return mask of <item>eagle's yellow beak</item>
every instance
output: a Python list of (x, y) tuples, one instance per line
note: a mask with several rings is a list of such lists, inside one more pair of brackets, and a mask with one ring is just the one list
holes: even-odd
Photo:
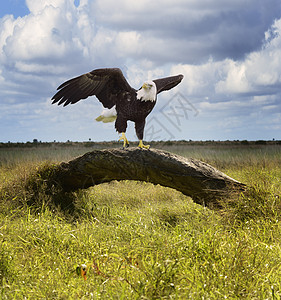
[(142, 86), (142, 88), (147, 89), (150, 87), (146, 84), (148, 83), (144, 83)]

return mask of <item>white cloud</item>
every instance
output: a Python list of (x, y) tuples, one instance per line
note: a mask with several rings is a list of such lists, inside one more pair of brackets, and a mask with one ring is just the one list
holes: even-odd
[(117, 34), (116, 39), (116, 44), (118, 52), (119, 53), (124, 53), (127, 55), (138, 55), (141, 50), (140, 34), (135, 31), (130, 31), (128, 32), (121, 32)]
[(37, 1), (30, 0), (26, 0), (26, 4), (31, 13), (35, 15), (38, 15), (43, 12), (45, 8), (51, 6), (55, 8), (61, 7), (65, 5), (67, 1), (63, 0), (35, 0)]
[[(264, 33), (272, 23), (272, 18), (280, 17), (281, 8), (277, 0), (270, 0), (266, 3), (261, 1), (247, 0), (249, 1), (224, 1), (220, 0), (212, 1), (201, 0), (197, 1), (184, 1), (180, 0), (170, 1), (150, 1), (142, 0), (137, 3), (125, 0), (116, 1), (110, 0), (97, 0), (92, 3), (91, 14), (102, 27), (113, 28), (118, 32), (137, 31), (142, 35), (143, 45), (149, 45), (150, 51), (146, 48), (143, 54), (149, 59), (154, 60), (162, 56), (161, 61), (171, 59), (171, 53), (174, 62), (185, 62), (196, 64), (206, 61), (211, 56), (216, 60), (228, 58), (241, 59), (245, 53), (249, 53), (260, 46)], [(157, 56), (153, 53), (156, 48)]]
[(175, 65), (172, 69), (173, 72), (179, 72), (185, 75), (186, 92), (190, 95), (200, 95), (204, 91), (218, 96), (223, 95), (252, 94), (253, 96), (262, 94), (269, 95), (277, 92), (281, 85), (281, 19), (275, 21), (273, 25), (265, 34), (265, 41), (263, 47), (259, 50), (248, 54), (243, 61), (236, 61), (232, 59), (227, 59), (217, 62), (210, 60), (206, 63), (198, 65)]
[(281, 19), (276, 20), (270, 30), (265, 33), (265, 38), (266, 36), (264, 47), (261, 51), (250, 54), (246, 62), (246, 65), (248, 69), (248, 76), (251, 80), (255, 81), (255, 86), (269, 86), (281, 83), (281, 23)]
[(227, 94), (232, 93), (230, 94), (246, 93), (251, 92), (251, 87), (246, 76), (246, 67), (243, 63), (235, 62), (231, 60), (227, 60), (228, 66), (227, 75), (225, 80), (223, 80), (219, 81), (216, 85), (216, 92), (222, 94), (226, 93)]
[(263, 92), (266, 94), (270, 94), (276, 87), (280, 87), (281, 81), (281, 19), (275, 21), (272, 27), (265, 34), (265, 42), (262, 49), (249, 54), (244, 61), (240, 62), (229, 61), (229, 70), (226, 79), (218, 82), (216, 88), (218, 93), (258, 93)]
[(42, 1), (27, 1), (27, 5), (32, 13), (24, 17), (15, 20), (11, 17), (5, 17), (2, 21), (1, 39), (2, 59), (6, 64), (10, 65), (20, 61), (21, 62), (47, 64), (57, 64), (61, 62), (63, 64), (68, 61), (72, 61), (75, 66), (75, 60), (82, 59), (82, 63), (90, 59), (90, 48), (94, 33), (94, 26), (87, 12), (87, 7), (81, 7), (77, 8), (68, 1), (62, 0)]
[(6, 41), (6, 45), (4, 47), (4, 54), (11, 60), (30, 60), (37, 61), (46, 58), (50, 55), (50, 48), (54, 56), (60, 56), (65, 50), (65, 43), (57, 41), (53, 36), (53, 31), (55, 28), (60, 16), (60, 9), (49, 6), (44, 9), (40, 15), (31, 16), (26, 18), (24, 24), (18, 25), (14, 24), (14, 28), (12, 36), (8, 37)]

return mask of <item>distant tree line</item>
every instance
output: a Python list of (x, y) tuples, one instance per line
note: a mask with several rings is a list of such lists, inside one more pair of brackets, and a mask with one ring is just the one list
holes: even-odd
[[(114, 146), (119, 147), (121, 144), (116, 141), (111, 141), (95, 142), (90, 140), (85, 142), (75, 142), (68, 140), (65, 142), (58, 142), (54, 140), (53, 142), (42, 142), (37, 139), (33, 139), (33, 141), (23, 142), (12, 142), (0, 143), (0, 148), (21, 147), (25, 147), (29, 148), (36, 147), (43, 147), (56, 146), (60, 147), (79, 146), (86, 147), (103, 146), (112, 147)], [(244, 146), (251, 145), (281, 145), (281, 140), (277, 140), (273, 139), (274, 140), (259, 140), (253, 141), (243, 140), (239, 140), (229, 141), (231, 140), (221, 141), (210, 140), (202, 141), (183, 140), (173, 141), (169, 140), (167, 141), (150, 141), (150, 144), (159, 146), (194, 145), (202, 146), (207, 145), (246, 145)], [(137, 146), (137, 142), (131, 142), (131, 146)]]

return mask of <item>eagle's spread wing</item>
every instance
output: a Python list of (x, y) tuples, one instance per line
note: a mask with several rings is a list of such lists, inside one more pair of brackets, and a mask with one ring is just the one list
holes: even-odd
[(103, 105), (104, 107), (108, 108), (112, 108), (116, 104), (117, 96), (120, 92), (132, 91), (132, 89), (125, 78), (122, 72), (119, 68), (108, 68), (106, 69), (97, 69), (90, 72), (69, 80), (60, 85), (57, 89), (59, 90), (52, 98), (53, 104), (58, 102), (58, 105), (64, 104), (62, 105), (65, 106), (69, 104), (73, 104), (77, 102), (82, 99), (86, 99), (87, 97), (95, 95)]
[(157, 79), (152, 81), (156, 84), (157, 91), (157, 94), (163, 91), (172, 89), (174, 87), (178, 85), (182, 80), (184, 76), (182, 75), (175, 75), (177, 76), (173, 76), (164, 78)]

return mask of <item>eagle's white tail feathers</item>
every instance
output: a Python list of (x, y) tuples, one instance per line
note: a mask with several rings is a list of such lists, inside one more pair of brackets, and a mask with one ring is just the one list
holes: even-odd
[(110, 109), (104, 109), (102, 112), (100, 116), (95, 119), (96, 121), (105, 123), (114, 122), (116, 120), (117, 116), (117, 115), (116, 111), (115, 106)]

